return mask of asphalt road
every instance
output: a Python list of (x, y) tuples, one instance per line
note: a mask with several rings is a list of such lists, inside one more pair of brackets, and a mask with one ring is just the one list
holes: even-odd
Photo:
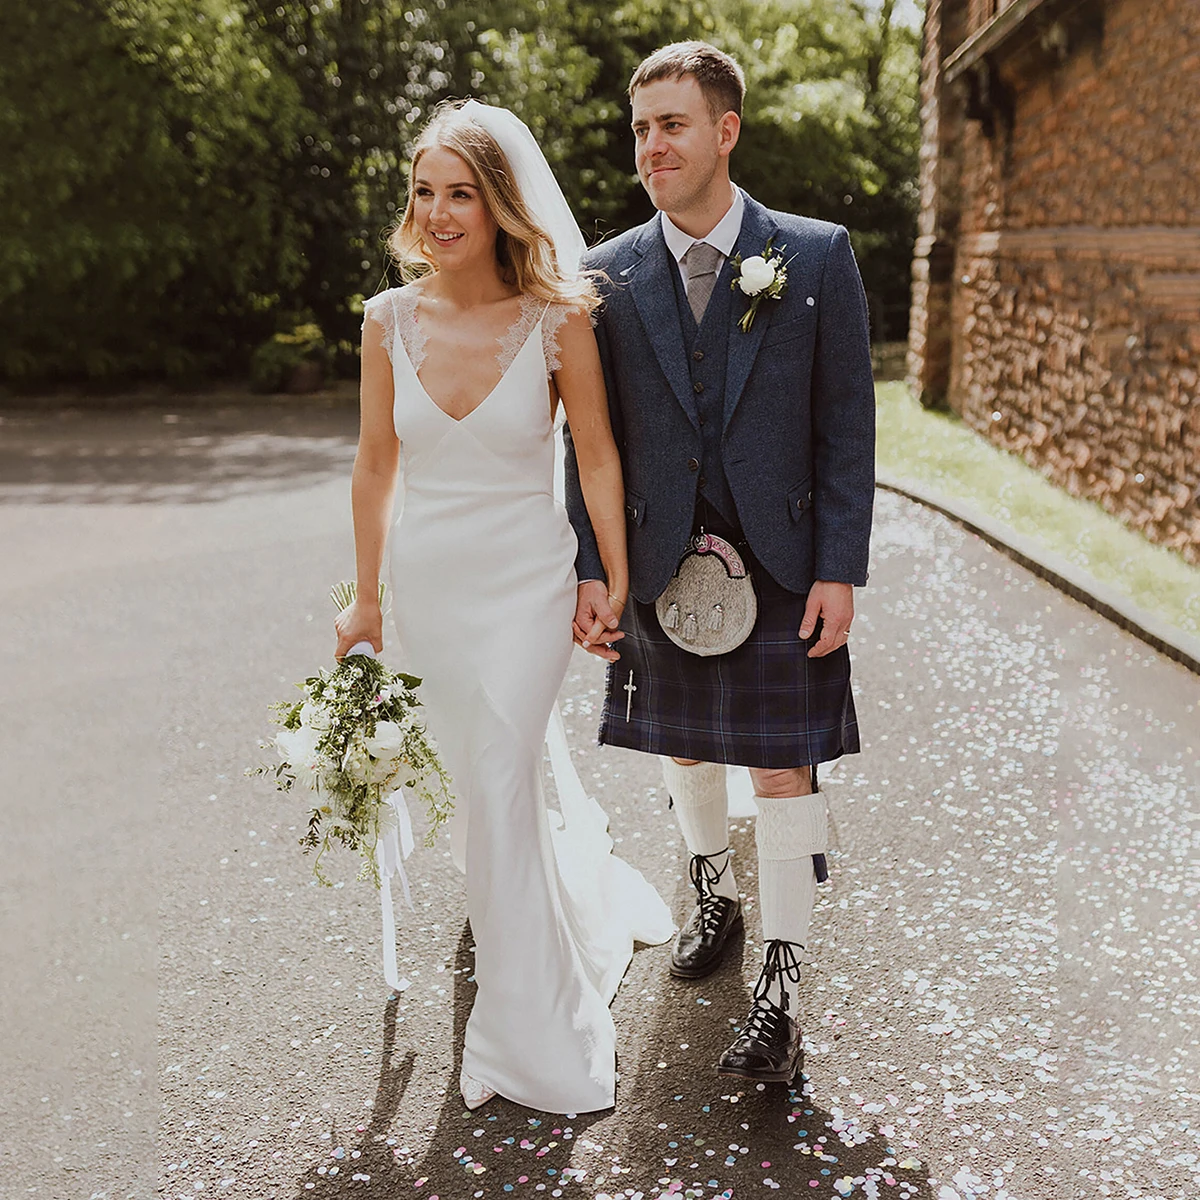
[[(835, 841), (800, 1009), (807, 1037), (804, 1089), (734, 1089), (711, 1069), (746, 1006), (759, 949), (754, 903), (735, 962), (699, 985), (669, 979), (665, 947), (639, 950), (614, 1005), (621, 1046), (619, 1104), (610, 1112), (558, 1119), (499, 1100), (467, 1115), (456, 1093), (458, 1044), (474, 992), (462, 886), (442, 846), (410, 859), (416, 913), (401, 913), (402, 969), (412, 985), (393, 999), (381, 980), (378, 900), (346, 861), (338, 889), (316, 888), (297, 846), (302, 806), (242, 772), (261, 757), (267, 705), (331, 654), (329, 584), (352, 573), (347, 483), (355, 420), (344, 410), (272, 405), (261, 409), (4, 418), (0, 426), (0, 946), (1, 952), (0, 1196), (87, 1200), (164, 1196), (503, 1198), (932, 1197), (942, 1200), (1200, 1195), (1199, 682), (935, 514), (880, 493), (871, 584), (860, 594), (853, 662), (865, 750), (827, 773)], [(652, 761), (593, 745), (603, 679), (596, 662), (577, 654), (562, 700), (582, 776), (608, 810), (619, 851), (647, 874), (683, 916), (689, 904), (681, 845)], [(753, 829), (742, 819), (733, 834), (741, 885), (754, 898)]]

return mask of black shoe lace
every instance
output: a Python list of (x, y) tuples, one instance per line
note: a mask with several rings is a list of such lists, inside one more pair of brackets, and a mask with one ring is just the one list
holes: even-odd
[(781, 988), (782, 1007), (769, 998), (772, 985), (781, 980), (799, 984), (801, 966), (797, 953), (797, 944), (781, 940), (773, 940), (768, 943), (764, 966), (754, 990), (751, 1010), (743, 1030), (743, 1037), (762, 1043), (771, 1043), (775, 1040), (788, 1015), (789, 999), (786, 989)]
[[(729, 898), (714, 895), (712, 890), (720, 881), (728, 867), (733, 852), (728, 847), (711, 855), (693, 855), (689, 867), (689, 878), (698, 895), (700, 936), (707, 938), (713, 936), (719, 929), (725, 908), (734, 902)], [(718, 870), (713, 860), (720, 858), (722, 854), (726, 856), (724, 864)]]

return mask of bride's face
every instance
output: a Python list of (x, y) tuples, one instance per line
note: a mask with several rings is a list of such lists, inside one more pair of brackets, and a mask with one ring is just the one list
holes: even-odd
[(459, 154), (440, 146), (432, 146), (422, 154), (414, 172), (414, 220), (432, 257), (440, 269), (462, 269), (474, 265), (481, 260), (494, 260), (498, 226), (487, 209), (475, 173)]

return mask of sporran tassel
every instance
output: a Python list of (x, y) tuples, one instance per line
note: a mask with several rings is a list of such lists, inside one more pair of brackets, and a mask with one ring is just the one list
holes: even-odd
[(684, 621), (681, 633), (682, 638), (686, 641), (694, 641), (697, 635), (698, 629), (698, 623), (694, 613), (689, 613), (686, 617)]
[(677, 603), (672, 603), (669, 607), (666, 615), (664, 619), (665, 628), (674, 629), (678, 628), (679, 622), (679, 611)]
[(722, 627), (724, 622), (724, 610), (722, 604), (717, 604), (713, 606), (710, 615), (708, 625), (709, 630), (713, 632), (719, 631)]

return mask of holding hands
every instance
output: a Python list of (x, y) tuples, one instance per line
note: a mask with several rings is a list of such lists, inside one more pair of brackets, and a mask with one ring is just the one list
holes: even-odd
[(607, 662), (616, 662), (620, 657), (612, 645), (625, 636), (618, 628), (620, 618), (625, 606), (625, 600), (608, 592), (606, 583), (599, 580), (591, 580), (580, 584), (577, 593), (577, 606), (572, 628), (574, 643)]
[[(574, 643), (607, 662), (616, 662), (620, 657), (614, 645), (625, 635), (617, 628), (626, 602), (608, 592), (605, 582), (592, 580), (580, 584), (577, 593), (577, 606), (572, 628)], [(816, 581), (810, 590), (798, 637), (805, 642), (811, 638), (819, 620), (821, 624), (821, 636), (808, 651), (809, 658), (823, 657), (847, 643), (854, 614), (853, 585), (846, 583)]]

